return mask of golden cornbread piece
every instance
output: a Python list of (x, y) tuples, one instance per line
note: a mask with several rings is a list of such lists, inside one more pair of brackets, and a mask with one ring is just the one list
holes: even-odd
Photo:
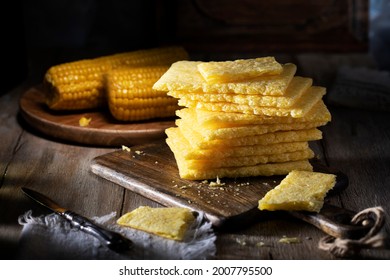
[(218, 93), (256, 94), (267, 95), (284, 95), (288, 85), (295, 74), (296, 70), (296, 66), (290, 63), (283, 65), (283, 70), (280, 75), (265, 76), (261, 76), (248, 81), (224, 83), (207, 83), (199, 72), (197, 66), (198, 64), (203, 63), (198, 61), (179, 61), (171, 65), (171, 66), (166, 73), (154, 84), (153, 89), (164, 91), (180, 91), (195, 92)]
[(241, 59), (233, 61), (211, 62), (207, 62), (198, 64), (198, 69), (200, 73), (203, 77), (208, 83), (224, 83), (228, 82), (241, 81), (251, 79), (259, 76), (266, 75), (276, 75), (281, 73), (283, 69), (281, 64), (276, 61), (274, 57), (260, 57), (262, 58), (248, 59)]
[(324, 87), (312, 86), (290, 107), (286, 108), (270, 107), (256, 106), (252, 106), (244, 104), (240, 104), (225, 102), (207, 102), (195, 101), (191, 100), (186, 97), (182, 97), (179, 101), (179, 105), (187, 107), (192, 107), (211, 111), (226, 112), (232, 112), (246, 114), (250, 114), (272, 116), (282, 116), (287, 117), (300, 118), (304, 116), (313, 108), (313, 106), (319, 102), (325, 94), (326, 91)]
[(279, 143), (266, 145), (256, 145), (244, 146), (230, 147), (227, 149), (224, 147), (220, 149), (200, 149), (192, 147), (182, 134), (180, 130), (176, 127), (166, 129), (165, 133), (169, 136), (166, 140), (172, 151), (178, 150), (180, 151), (184, 159), (197, 159), (218, 158), (222, 160), (227, 157), (252, 156), (257, 155), (271, 155), (297, 151), (300, 150), (304, 150), (308, 148), (308, 142)]
[(286, 90), (285, 95), (281, 96), (271, 96), (255, 94), (245, 94), (223, 93), (195, 93), (179, 91), (171, 91), (167, 94), (176, 98), (183, 98), (194, 101), (207, 102), (227, 102), (246, 105), (251, 106), (260, 106), (284, 108), (290, 107), (294, 105), (300, 98), (310, 87), (312, 84), (312, 79), (295, 76), (292, 80)]
[(318, 129), (314, 128), (310, 129), (295, 130), (289, 131), (280, 131), (257, 135), (254, 135), (250, 137), (238, 137), (222, 139), (207, 140), (196, 130), (186, 125), (180, 126), (178, 127), (183, 135), (192, 146), (201, 149), (206, 149), (222, 147), (242, 146), (255, 145), (263, 145), (287, 142), (313, 141), (322, 139), (322, 132)]
[(210, 129), (208, 127), (207, 129), (190, 120), (186, 119), (177, 119), (176, 122), (177, 126), (181, 127), (190, 126), (194, 130), (201, 134), (205, 142), (217, 139), (229, 139), (233, 138), (251, 136), (258, 135), (280, 131), (286, 131), (297, 130), (310, 129), (322, 126), (328, 122), (316, 122), (288, 123), (256, 125), (252, 125), (233, 127), (226, 127)]
[[(261, 155), (237, 157), (229, 157), (221, 159), (217, 158), (194, 160), (186, 160), (186, 164), (189, 169), (195, 169), (199, 170), (212, 169), (224, 167), (235, 167), (252, 166), (261, 164), (272, 163), (278, 163), (303, 160), (310, 159), (314, 157), (314, 152), (309, 148), (293, 152), (288, 152), (280, 154), (268, 155)], [(181, 153), (179, 151), (175, 153)]]
[(293, 170), (282, 180), (280, 184), (266, 194), (259, 202), (259, 210), (286, 210), (299, 211), (301, 210), (315, 212), (319, 212), (323, 205), (325, 196), (329, 190), (333, 188), (336, 182), (336, 175), (316, 172), (309, 172)]
[(154, 234), (165, 238), (182, 241), (189, 227), (194, 220), (195, 219), (192, 213), (189, 209), (176, 207), (160, 208), (153, 208), (145, 206), (142, 206), (124, 215), (117, 220), (118, 225), (126, 226)]
[(180, 177), (184, 179), (193, 180), (197, 180), (212, 179), (228, 177), (229, 178), (243, 177), (262, 176), (266, 176), (283, 175), (287, 174), (292, 170), (304, 170), (311, 171), (312, 167), (308, 160), (293, 161), (278, 163), (261, 164), (252, 166), (232, 167), (213, 168), (201, 170), (197, 169), (192, 169), (187, 166), (186, 161), (175, 155), (176, 161), (178, 166), (179, 172)]
[(224, 113), (192, 108), (186, 108), (176, 111), (176, 115), (183, 119), (191, 119), (197, 122), (201, 126), (209, 129), (216, 128), (228, 127), (269, 124), (287, 124), (301, 122), (321, 122), (326, 123), (331, 120), (331, 114), (321, 99), (304, 117), (300, 118), (284, 117), (266, 116), (247, 114), (223, 112)]

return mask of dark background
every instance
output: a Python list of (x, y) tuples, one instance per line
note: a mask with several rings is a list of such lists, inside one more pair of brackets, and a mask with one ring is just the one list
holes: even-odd
[(365, 53), (371, 55), (381, 69), (389, 69), (389, 5), (389, 0), (275, 0), (271, 1), (249, 0), (236, 1), (230, 0), (179, 0), (175, 1), (149, 0), (134, 1), (126, 0), (38, 0), (30, 1), (14, 0), (9, 3), (7, 8), (3, 8), (1, 19), (2, 41), (5, 60), (4, 65), (5, 73), (1, 87), (1, 95), (25, 79), (40, 82), (45, 71), (52, 65), (64, 62), (139, 49), (175, 44), (184, 46), (189, 52), (192, 59), (213, 60), (222, 60), (264, 55), (273, 55), (281, 53)]

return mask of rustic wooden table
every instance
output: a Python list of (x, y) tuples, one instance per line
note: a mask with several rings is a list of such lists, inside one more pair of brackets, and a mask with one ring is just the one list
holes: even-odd
[[(32, 85), (27, 83), (0, 97), (0, 133), (1, 137), (0, 160), (0, 259), (13, 259), (17, 257), (19, 236), (22, 228), (18, 223), (18, 216), (31, 209), (37, 214), (47, 212), (21, 193), (20, 187), (27, 187), (43, 192), (73, 210), (88, 217), (101, 216), (116, 210), (118, 216), (141, 205), (159, 206), (159, 204), (103, 179), (92, 173), (90, 168), (93, 158), (119, 149), (120, 147), (108, 148), (75, 144), (47, 137), (28, 126), (19, 113), (19, 98)], [(390, 169), (390, 113), (338, 107), (330, 107), (333, 118), (331, 123), (323, 128), (324, 138), (318, 145), (319, 156), (329, 165), (342, 171), (348, 175), (350, 182), (349, 187), (338, 195), (329, 198), (330, 203), (356, 211), (375, 206), (383, 206), (387, 220), (384, 229), (385, 233), (389, 233), (390, 193), (389, 189)], [(325, 234), (313, 226), (282, 213), (273, 213), (265, 219), (254, 222), (247, 226), (220, 230), (216, 232), (217, 259), (333, 259), (333, 255), (318, 249), (318, 241)], [(296, 56), (293, 61), (297, 63), (302, 75), (312, 76), (319, 85), (326, 83), (335, 72), (338, 65), (345, 60), (344, 55), (321, 58), (310, 56)], [(355, 258), (390, 259), (390, 248), (374, 250), (364, 250)], [(293, 244), (279, 243), (283, 236), (300, 238), (301, 242)], [(354, 66), (363, 63), (359, 56), (351, 56), (348, 61)], [(324, 72), (316, 70), (321, 63)], [(260, 242), (264, 242), (265, 246), (255, 246)]]

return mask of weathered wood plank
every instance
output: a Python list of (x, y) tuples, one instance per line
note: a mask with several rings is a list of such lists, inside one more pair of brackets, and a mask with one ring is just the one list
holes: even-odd
[(320, 51), (347, 51), (366, 50), (367, 44), (368, 0), (359, 0), (352, 3), (348, 1), (300, 1), (282, 0), (273, 2), (248, 0), (242, 1), (238, 6), (235, 1), (186, 1), (178, 2), (174, 4), (168, 3), (160, 4), (162, 8), (159, 12), (159, 35), (162, 42), (180, 41), (185, 47), (192, 51), (207, 53), (215, 53), (222, 52), (227, 53), (236, 51), (247, 52), (260, 50), (286, 52), (319, 50)]
[(0, 131), (2, 148), (0, 150), (0, 249), (0, 258), (8, 258), (8, 255), (12, 257), (16, 247), (20, 228), (12, 217), (16, 217), (15, 211), (15, 207), (10, 207), (10, 205), (20, 205), (20, 198), (14, 191), (7, 188), (10, 166), (17, 152), (23, 132), (22, 128), (18, 127), (16, 116), (18, 110), (15, 103), (25, 87), (21, 86), (11, 91), (7, 94), (0, 97)]
[[(350, 182), (349, 188), (344, 192), (339, 195), (339, 202), (343, 207), (357, 211), (376, 206), (382, 206), (385, 211), (385, 217), (387, 221), (384, 227), (385, 232), (389, 237), (390, 229), (390, 207), (389, 203), (390, 197), (388, 180), (390, 177), (390, 124), (388, 120), (390, 119), (390, 113), (359, 110), (339, 107), (341, 108), (332, 108), (333, 121), (330, 125), (326, 126), (324, 135), (325, 149), (326, 156), (329, 164), (344, 171), (348, 175)], [(366, 257), (383, 258), (388, 259), (390, 256), (390, 249), (377, 251), (365, 251)]]
[(48, 212), (23, 195), (20, 191), (20, 187), (29, 187), (45, 193), (64, 206), (89, 217), (104, 215), (116, 210), (119, 216), (122, 205), (124, 191), (101, 179), (89, 172), (90, 161), (96, 156), (113, 150), (111, 149), (85, 147), (56, 142), (46, 138), (35, 131), (29, 131), (25, 123), (19, 124), (16, 119), (17, 111), (18, 94), (2, 96), (0, 108), (6, 106), (13, 109), (3, 110), (3, 115), (8, 111), (7, 117), (1, 117), (6, 121), (6, 125), (1, 126), (2, 133), (8, 143), (9, 149), (1, 149), (1, 159), (2, 181), (0, 191), (0, 235), (1, 239), (0, 246), (6, 248), (1, 253), (1, 258), (13, 258), (21, 227), (17, 223), (17, 217), (31, 208), (37, 215)]

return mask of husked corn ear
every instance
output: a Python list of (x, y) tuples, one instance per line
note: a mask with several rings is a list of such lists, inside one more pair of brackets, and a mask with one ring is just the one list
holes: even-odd
[(104, 96), (103, 73), (108, 70), (108, 65), (101, 64), (101, 66), (92, 60), (82, 60), (75, 62), (67, 63), (51, 67), (45, 75), (44, 84), (47, 104), (51, 109), (60, 110), (72, 110), (96, 108), (102, 105), (104, 101)]
[(96, 108), (104, 104), (105, 100), (104, 75), (109, 71), (121, 67), (139, 67), (157, 65), (164, 65), (168, 66), (174, 62), (180, 60), (188, 59), (188, 55), (184, 49), (180, 47), (166, 47), (164, 48), (157, 48), (123, 53), (91, 59), (83, 60), (61, 64), (52, 67), (45, 73), (44, 82), (47, 104), (51, 109), (60, 110), (75, 110)]
[(168, 70), (168, 66), (150, 66), (148, 67), (141, 67), (135, 68), (129, 67), (125, 67), (109, 71), (106, 76), (106, 86), (108, 89), (108, 95), (111, 99), (111, 97), (127, 99), (132, 98), (142, 98), (155, 97), (159, 96), (168, 97), (166, 91), (159, 91), (152, 89), (153, 84)]
[(97, 79), (89, 81), (71, 84), (61, 84), (56, 87), (52, 87), (50, 90), (50, 99), (46, 99), (50, 108), (54, 109), (63, 110), (68, 110), (87, 109), (99, 107), (101, 106), (104, 100), (102, 92), (103, 90), (103, 83)]
[[(169, 117), (175, 114), (174, 113), (174, 112), (177, 108), (177, 103), (169, 105), (167, 105), (164, 107), (149, 107), (141, 108), (133, 109), (135, 108), (129, 109), (125, 109), (122, 107), (118, 108), (116, 113), (116, 117), (115, 118), (122, 121), (132, 121), (143, 120), (160, 117), (162, 118), (165, 117)], [(132, 106), (136, 108), (137, 105)]]
[(176, 99), (169, 96), (163, 91), (159, 91), (152, 89), (153, 84), (167, 71), (168, 67), (161, 67), (156, 66), (150, 67), (130, 68), (132, 67), (121, 68), (109, 71), (106, 76), (106, 85), (109, 108), (112, 116), (118, 120), (125, 121), (131, 121), (174, 116), (176, 111), (179, 107)]

